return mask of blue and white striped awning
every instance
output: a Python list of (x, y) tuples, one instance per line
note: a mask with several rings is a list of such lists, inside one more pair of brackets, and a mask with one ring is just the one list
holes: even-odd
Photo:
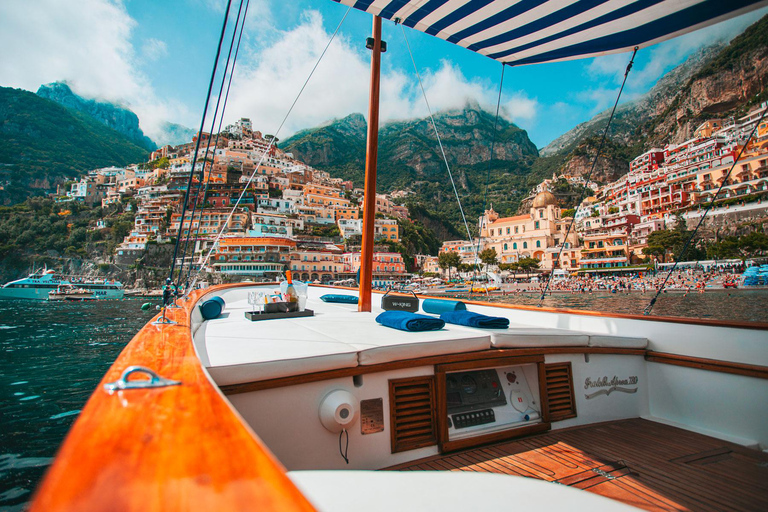
[(651, 45), (750, 11), (768, 4), (767, 0), (404, 0), (334, 0), (446, 40), (502, 62), (516, 65), (566, 60), (621, 52)]

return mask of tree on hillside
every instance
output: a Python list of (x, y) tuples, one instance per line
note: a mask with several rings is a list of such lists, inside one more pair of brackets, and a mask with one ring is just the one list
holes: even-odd
[(706, 257), (706, 252), (699, 247), (694, 243), (691, 243), (686, 250), (685, 254), (682, 254), (682, 250), (690, 236), (692, 231), (685, 230), (685, 222), (678, 222), (673, 230), (661, 230), (653, 232), (648, 236), (647, 247), (643, 248), (643, 254), (657, 257), (660, 261), (664, 262), (671, 261), (677, 258), (681, 261), (702, 259)]
[(461, 263), (461, 259), (458, 253), (452, 251), (450, 252), (443, 252), (438, 255), (438, 266), (442, 269), (448, 269), (449, 275), (449, 279), (451, 279), (451, 268), (458, 268), (459, 264)]
[(540, 261), (536, 258), (529, 257), (525, 257), (520, 259), (517, 263), (519, 269), (523, 272), (530, 273), (531, 271), (539, 269), (539, 265)]
[(494, 248), (485, 249), (479, 253), (479, 258), (485, 265), (485, 270), (487, 273), (489, 265), (497, 265), (498, 263), (497, 254)]

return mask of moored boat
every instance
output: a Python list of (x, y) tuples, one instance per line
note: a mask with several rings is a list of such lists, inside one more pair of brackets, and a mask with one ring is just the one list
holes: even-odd
[(67, 286), (60, 285), (56, 290), (49, 292), (48, 297), (48, 301), (76, 301), (97, 300), (97, 298), (92, 291), (72, 286), (71, 285)]
[(54, 270), (46, 270), (37, 273), (33, 273), (24, 278), (8, 282), (0, 288), (0, 299), (49, 300), (51, 292), (55, 292), (61, 287), (76, 287), (88, 293), (94, 299), (123, 299), (124, 292), (122, 282), (104, 280), (100, 281), (80, 278), (68, 278), (57, 275)]

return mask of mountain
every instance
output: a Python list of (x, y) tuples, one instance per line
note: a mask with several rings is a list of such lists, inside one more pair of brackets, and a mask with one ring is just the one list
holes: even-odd
[[(767, 99), (766, 86), (768, 82), (768, 15), (728, 43), (717, 43), (693, 54), (682, 64), (663, 76), (649, 92), (637, 99), (619, 106), (608, 134), (609, 141), (593, 177), (602, 182), (614, 180), (627, 172), (629, 161), (651, 148), (684, 141), (693, 136), (695, 129), (708, 118), (740, 116), (751, 106)], [(582, 175), (588, 172), (610, 113), (608, 109), (559, 137), (541, 150), (542, 159), (536, 162), (533, 170), (545, 175), (562, 172), (573, 175)]]
[(356, 113), (341, 119), (335, 119), (317, 127), (299, 132), (280, 144), (284, 150), (292, 153), (301, 160), (320, 169), (329, 171), (336, 177), (355, 180), (357, 185), (361, 184), (364, 173), (367, 126), (366, 121), (362, 114)]
[(66, 178), (81, 175), (87, 170), (114, 165), (123, 165), (146, 160), (149, 151), (136, 145), (119, 132), (105, 126), (84, 113), (63, 107), (57, 103), (23, 90), (0, 87), (0, 204), (15, 204), (30, 196), (41, 195), (55, 191), (56, 185), (64, 182)]
[(167, 145), (176, 146), (190, 142), (197, 133), (195, 130), (178, 124), (167, 122), (162, 122), (159, 135), (155, 135), (154, 142), (160, 147)]
[[(484, 206), (492, 202), (497, 211), (512, 212), (529, 188), (528, 177), (531, 166), (539, 153), (525, 131), (504, 119), (499, 119), (495, 136), (494, 157), (490, 164), (490, 182), (486, 179), (489, 173), (490, 146), (494, 138), (494, 115), (469, 102), (464, 108), (436, 113), (435, 123), (470, 225), (474, 225)], [(406, 190), (411, 193), (409, 202), (427, 204), (431, 213), (450, 221), (454, 225), (445, 232), (454, 232), (457, 225), (465, 232), (438, 141), (429, 118), (389, 122), (380, 127), (379, 138), (377, 183), (380, 191)], [(353, 114), (318, 127), (300, 132), (281, 144), (282, 148), (308, 164), (329, 172), (334, 176), (355, 181), (356, 186), (362, 186), (365, 162), (366, 122), (361, 114)], [(487, 180), (488, 184), (488, 202), (484, 201)]]
[(70, 109), (84, 113), (103, 124), (121, 133), (135, 144), (147, 150), (152, 151), (157, 148), (156, 144), (144, 134), (139, 125), (139, 119), (134, 112), (111, 103), (85, 99), (75, 94), (65, 82), (56, 82), (43, 85), (37, 91), (38, 96), (54, 101)]

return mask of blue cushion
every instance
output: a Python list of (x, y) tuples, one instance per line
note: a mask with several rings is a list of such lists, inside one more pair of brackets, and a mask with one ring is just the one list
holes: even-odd
[(445, 322), (438, 318), (413, 313), (404, 311), (387, 311), (377, 316), (376, 321), (385, 326), (405, 331), (417, 332), (421, 331), (438, 330), (444, 328)]
[(492, 317), (468, 311), (451, 311), (440, 314), (440, 318), (448, 323), (483, 328), (499, 328), (506, 329), (509, 325), (509, 319), (501, 317)]
[(440, 314), (444, 312), (462, 310), (466, 310), (466, 306), (462, 301), (435, 299), (425, 299), (422, 304), (422, 310), (427, 313), (436, 314)]
[(201, 314), (204, 320), (208, 320), (216, 318), (221, 314), (225, 306), (225, 302), (220, 296), (215, 296), (210, 299), (205, 301), (199, 306)]
[(338, 294), (327, 294), (320, 297), (321, 300), (325, 302), (332, 303), (358, 304), (358, 298), (357, 296)]

